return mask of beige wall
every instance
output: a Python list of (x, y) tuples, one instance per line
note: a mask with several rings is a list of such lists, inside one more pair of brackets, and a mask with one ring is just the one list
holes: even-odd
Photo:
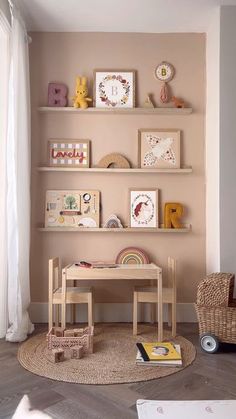
[[(204, 150), (205, 86), (205, 36), (200, 34), (141, 34), (97, 33), (31, 33), (33, 41), (30, 47), (31, 84), (32, 90), (32, 231), (31, 254), (31, 286), (32, 302), (47, 301), (47, 258), (58, 255), (64, 264), (80, 259), (90, 259), (113, 260), (123, 247), (135, 245), (144, 248), (149, 254), (151, 258), (166, 270), (167, 257), (170, 255), (178, 259), (178, 302), (191, 302), (195, 300), (196, 285), (205, 272), (205, 193)], [(100, 189), (102, 199), (102, 222), (112, 213), (116, 213), (124, 222), (128, 222), (128, 191), (130, 187), (142, 188), (159, 187), (160, 211), (161, 221), (163, 214), (163, 206), (166, 201), (179, 201), (186, 207), (184, 221), (192, 224), (193, 230), (188, 234), (154, 234), (50, 233), (37, 232), (35, 225), (43, 223), (45, 194), (46, 189)], [(141, 106), (145, 99), (147, 93), (153, 92), (157, 104), (159, 100), (160, 83), (153, 76), (155, 66), (164, 59), (172, 63), (177, 72), (171, 84), (174, 95), (183, 97), (195, 110), (191, 115), (182, 116), (116, 115), (69, 115), (39, 114), (36, 107), (47, 105), (47, 86), (50, 81), (63, 81), (69, 86), (69, 95), (73, 96), (76, 74), (88, 75), (90, 84), (90, 94), (92, 90), (92, 73), (94, 68), (121, 69), (137, 69), (137, 106)], [(182, 130), (181, 148), (181, 161), (183, 165), (193, 165), (193, 173), (184, 175), (164, 174), (141, 175), (76, 173), (55, 174), (38, 173), (35, 168), (47, 160), (47, 139), (52, 138), (83, 138), (92, 140), (92, 165), (96, 164), (101, 157), (110, 152), (119, 152), (125, 154), (135, 167), (137, 163), (137, 128), (177, 128)], [(132, 284), (111, 285), (106, 283), (96, 287), (96, 300), (102, 302), (120, 301), (124, 302), (131, 301)]]

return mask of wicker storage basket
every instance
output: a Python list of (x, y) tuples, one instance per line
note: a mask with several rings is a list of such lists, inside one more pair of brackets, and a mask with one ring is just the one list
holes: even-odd
[(65, 349), (81, 346), (83, 346), (84, 353), (93, 353), (93, 342), (94, 328), (93, 326), (82, 329), (81, 328), (81, 333), (76, 336), (72, 337), (64, 336), (56, 336), (54, 333), (55, 328), (51, 328), (48, 333), (46, 337), (47, 341), (47, 346), (49, 350), (56, 349), (60, 348)]
[(199, 331), (200, 335), (207, 333), (214, 334), (219, 340), (219, 341), (231, 343), (236, 343), (236, 303), (233, 299), (234, 275), (227, 273), (215, 273), (207, 276), (205, 279), (201, 281), (198, 287), (196, 308), (199, 324)]

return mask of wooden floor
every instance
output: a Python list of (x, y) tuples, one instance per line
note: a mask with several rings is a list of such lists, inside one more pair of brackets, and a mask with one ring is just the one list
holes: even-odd
[[(184, 336), (197, 346), (197, 357), (193, 365), (171, 376), (155, 380), (133, 384), (100, 386), (63, 383), (43, 378), (30, 373), (21, 367), (16, 358), (18, 345), (0, 340), (0, 418), (10, 418), (22, 396), (28, 394), (33, 407), (44, 411), (54, 418), (72, 419), (126, 419), (137, 418), (135, 403), (140, 398), (170, 400), (236, 399), (236, 345), (224, 345), (220, 352), (214, 355), (209, 355), (202, 352), (198, 344), (198, 333), (196, 324), (179, 324), (178, 333)], [(38, 326), (35, 332), (42, 331), (42, 327)]]

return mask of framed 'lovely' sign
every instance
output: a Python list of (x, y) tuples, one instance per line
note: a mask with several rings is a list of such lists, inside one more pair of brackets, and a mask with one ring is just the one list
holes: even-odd
[(48, 141), (48, 146), (49, 166), (72, 167), (84, 168), (89, 167), (90, 151), (90, 140), (62, 140), (54, 139)]
[(95, 102), (93, 106), (103, 108), (131, 108), (135, 106), (135, 71), (131, 70), (126, 71), (118, 70), (94, 70), (94, 98)]

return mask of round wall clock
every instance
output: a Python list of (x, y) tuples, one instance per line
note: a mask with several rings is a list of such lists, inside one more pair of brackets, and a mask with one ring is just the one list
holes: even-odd
[(170, 63), (162, 61), (156, 68), (155, 71), (155, 75), (157, 79), (164, 82), (168, 82), (171, 81), (174, 76), (174, 68)]

